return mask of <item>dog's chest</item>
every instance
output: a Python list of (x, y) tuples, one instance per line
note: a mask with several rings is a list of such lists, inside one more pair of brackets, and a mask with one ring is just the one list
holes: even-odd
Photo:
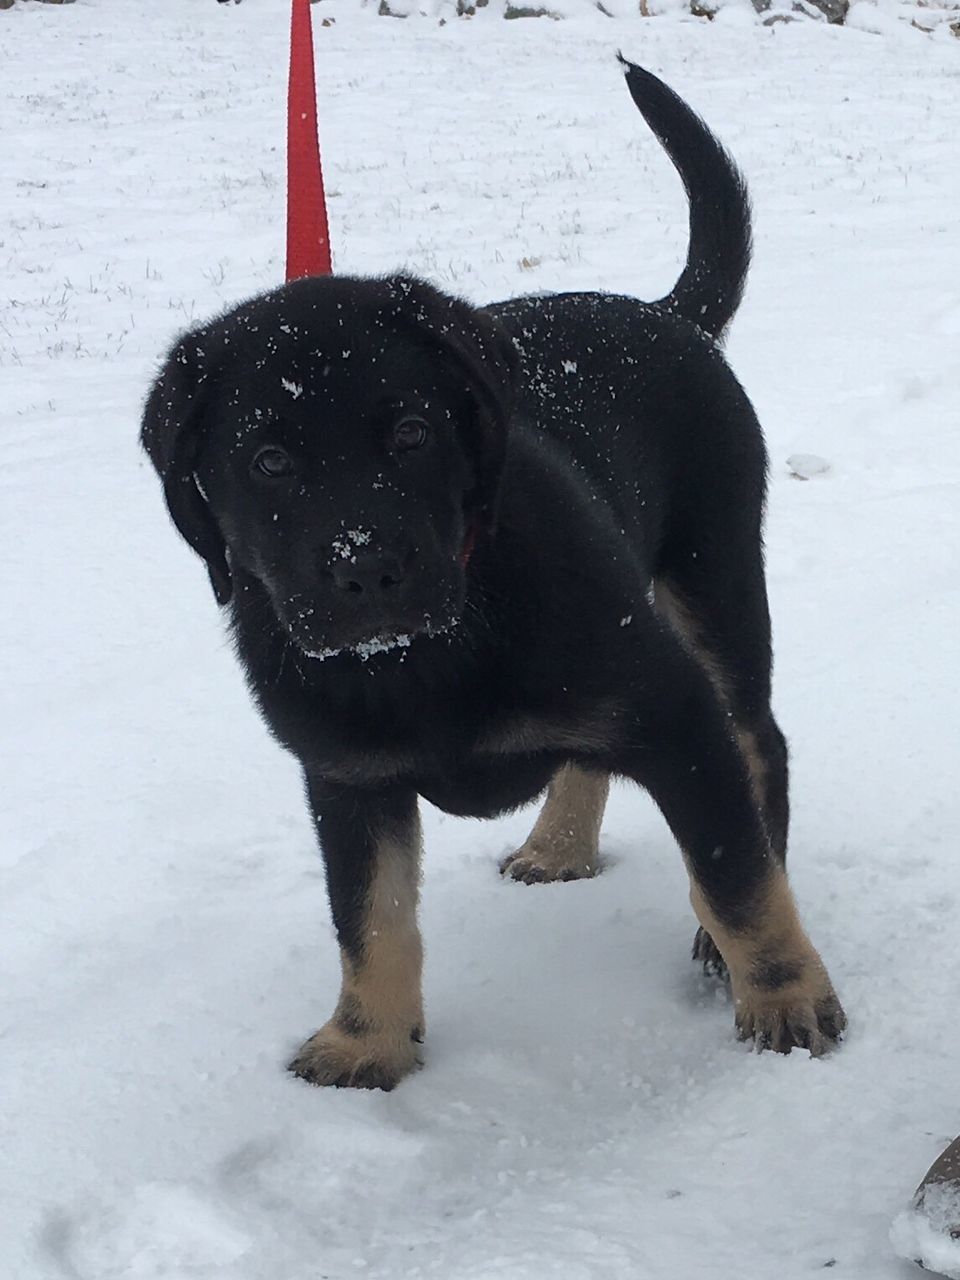
[(412, 714), (409, 698), (396, 705), (347, 705), (334, 709), (325, 699), (283, 698), (279, 690), (269, 690), (261, 705), (277, 737), (302, 760), (308, 774), (320, 776), (332, 783), (365, 790), (383, 786), (408, 785), (446, 813), (489, 818), (533, 800), (547, 786), (553, 773), (569, 758), (604, 756), (617, 732), (620, 711), (611, 699), (594, 700), (577, 695), (565, 685), (555, 705), (534, 707), (485, 705), (479, 697), (421, 696)]
[(313, 768), (332, 782), (364, 788), (408, 782), (423, 797), (445, 812), (462, 816), (491, 817), (532, 800), (544, 789), (561, 760), (558, 751), (508, 748), (506, 742), (496, 750), (471, 749), (465, 742), (450, 740), (439, 746), (436, 740), (413, 740), (362, 750), (344, 744), (313, 762)]
[(478, 752), (452, 748), (445, 752), (430, 749), (422, 744), (411, 743), (408, 747), (360, 751), (345, 747), (308, 762), (308, 771), (318, 773), (330, 782), (363, 789), (407, 783), (432, 804), (450, 814), (483, 818), (493, 817), (530, 801), (543, 791), (562, 760), (557, 752), (541, 751), (533, 753)]
[(558, 761), (550, 755), (515, 757), (469, 757), (458, 767), (417, 779), (417, 790), (426, 799), (444, 812), (460, 816), (491, 818), (530, 802), (545, 789), (558, 766)]
[(344, 749), (328, 762), (325, 773), (334, 780), (355, 785), (409, 781), (419, 794), (443, 811), (460, 816), (491, 818), (532, 801), (545, 789), (556, 770), (569, 758), (604, 753), (616, 732), (617, 710), (607, 704), (595, 707), (589, 716), (570, 717), (512, 713), (486, 719), (469, 733), (450, 731), (438, 736), (435, 725), (405, 742), (366, 751)]

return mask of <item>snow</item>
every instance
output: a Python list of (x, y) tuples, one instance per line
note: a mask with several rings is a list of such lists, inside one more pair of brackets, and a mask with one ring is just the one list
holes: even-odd
[(927, 1269), (953, 1280), (960, 1280), (960, 1239), (951, 1234), (960, 1220), (960, 1189), (956, 1185), (936, 1184), (925, 1189), (921, 1205), (912, 1207), (898, 1215), (891, 1228), (891, 1244), (898, 1255), (906, 1260), (919, 1262)]
[(819, 475), (823, 475), (830, 471), (830, 464), (826, 459), (814, 454), (792, 454), (786, 460), (787, 467), (791, 475), (798, 479), (807, 480)]
[(352, 529), (345, 529), (342, 538), (333, 538), (332, 549), (341, 559), (345, 559), (355, 563), (357, 549), (370, 543), (373, 534), (370, 530)]
[[(658, 1277), (896, 1280), (910, 1271), (891, 1251), (887, 1226), (960, 1120), (958, 706), (960, 426), (956, 372), (960, 311), (960, 40), (925, 36), (900, 21), (872, 30), (734, 20), (392, 21), (334, 0), (315, 7), (322, 141), (337, 269), (375, 273), (404, 266), (476, 301), (534, 289), (605, 287), (654, 298), (671, 286), (685, 247), (685, 205), (674, 173), (629, 102), (614, 57), (616, 47), (662, 75), (706, 115), (745, 167), (757, 211), (755, 268), (727, 347), (764, 421), (773, 460), (767, 545), (777, 644), (777, 708), (793, 749), (792, 876), (802, 910), (852, 1018), (845, 1045), (827, 1060), (755, 1054), (735, 1041), (730, 1001), (688, 963), (694, 928), (679, 854), (648, 799), (616, 788), (603, 833), (604, 873), (592, 881), (531, 888), (499, 880), (496, 860), (523, 841), (532, 813), (485, 825), (425, 813), (426, 1068), (391, 1094), (316, 1091), (284, 1074), (284, 1060), (331, 1012), (340, 979), (320, 867), (295, 765), (276, 749), (249, 704), (201, 565), (177, 539), (135, 438), (140, 400), (173, 332), (281, 279), (287, 1), (83, 0), (68, 7), (21, 3), (0, 15), (5, 144), (0, 151), (0, 339), (3, 817), (0, 1259), (14, 1280), (344, 1280), (355, 1276), (457, 1280), (613, 1280)], [(798, 485), (785, 462), (797, 453), (830, 458), (830, 475)]]
[(376, 655), (396, 650), (409, 648), (415, 638), (410, 634), (396, 634), (371, 638), (347, 650), (336, 648), (330, 648), (317, 650), (301, 649), (307, 658), (323, 661), (345, 652), (353, 653), (363, 662)]

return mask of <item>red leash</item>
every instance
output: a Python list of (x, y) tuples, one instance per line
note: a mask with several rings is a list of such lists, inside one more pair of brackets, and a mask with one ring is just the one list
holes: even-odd
[(292, 0), (290, 72), (288, 100), (287, 199), (287, 281), (311, 275), (326, 275), (332, 272), (328, 226), (318, 138), (315, 75), (310, 0)]

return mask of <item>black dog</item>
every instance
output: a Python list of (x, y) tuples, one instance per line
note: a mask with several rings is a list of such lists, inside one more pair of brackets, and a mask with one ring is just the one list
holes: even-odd
[(709, 966), (730, 968), (739, 1034), (783, 1052), (798, 1044), (820, 1054), (839, 1037), (846, 1020), (821, 962), (800, 925), (784, 872), (788, 817), (786, 744), (770, 712), (770, 636), (761, 542), (766, 460), (760, 427), (717, 345), (738, 304), (749, 260), (749, 206), (740, 173), (701, 120), (653, 75), (627, 63), (627, 82), (634, 100), (678, 168), (691, 202), (689, 260), (673, 292), (655, 305), (598, 293), (522, 298), (477, 310), (415, 279), (308, 278), (251, 301), (183, 338), (173, 350), (146, 405), (142, 434), (179, 532), (205, 560), (219, 604), (229, 605), (236, 646), (252, 692), (273, 735), (300, 760), (324, 858), (343, 964), (343, 990), (333, 1018), (303, 1046), (290, 1068), (314, 1083), (391, 1088), (416, 1064), (424, 1029), (417, 908), (420, 846), (417, 795), (456, 815), (496, 816), (549, 791), (531, 838), (501, 869), (526, 883), (593, 875), (609, 774), (631, 777), (654, 796), (684, 853), (700, 928), (694, 953)]

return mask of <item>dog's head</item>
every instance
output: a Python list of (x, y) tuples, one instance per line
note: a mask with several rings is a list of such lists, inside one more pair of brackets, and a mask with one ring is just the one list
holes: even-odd
[(406, 276), (374, 281), (331, 277), (301, 280), (250, 302), (182, 338), (171, 352), (146, 404), (140, 438), (162, 480), (169, 512), (182, 536), (205, 561), (218, 603), (229, 602), (238, 568), (262, 582), (280, 623), (304, 652), (316, 656), (389, 644), (399, 637), (445, 630), (456, 622), (464, 599), (464, 569), (474, 535), (492, 529), (513, 398), (516, 358), (513, 345), (493, 318)]

